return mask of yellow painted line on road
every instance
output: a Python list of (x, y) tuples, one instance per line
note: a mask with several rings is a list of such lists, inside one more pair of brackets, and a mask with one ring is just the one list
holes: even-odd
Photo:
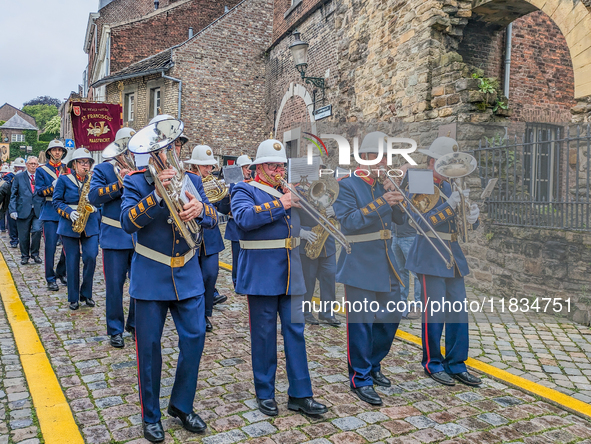
[(72, 413), (35, 328), (20, 298), (9, 269), (2, 254), (0, 254), (0, 293), (18, 350), (43, 437), (46, 444), (85, 444)]
[[(586, 416), (591, 418), (591, 405), (553, 389), (544, 386), (508, 372), (473, 358), (468, 358), (466, 364), (470, 367), (511, 385), (536, 395), (546, 400), (563, 407), (569, 410)], [(415, 344), (422, 347), (422, 339), (410, 333), (398, 329), (396, 336), (401, 339)], [(445, 353), (445, 348), (442, 346), (442, 353)]]
[[(571, 411), (579, 413), (591, 418), (591, 405), (553, 389), (512, 374), (506, 371), (472, 358), (468, 358), (466, 364), (471, 367), (508, 384), (539, 396), (544, 399), (559, 405)], [(422, 347), (422, 342), (421, 338), (402, 330), (398, 329), (396, 336), (405, 341), (410, 342)], [(220, 261), (220, 267), (230, 271), (233, 267)], [(315, 297), (311, 300), (319, 302), (318, 298)], [(344, 314), (344, 306), (339, 313)], [(442, 353), (446, 353), (444, 347), (442, 347)]]

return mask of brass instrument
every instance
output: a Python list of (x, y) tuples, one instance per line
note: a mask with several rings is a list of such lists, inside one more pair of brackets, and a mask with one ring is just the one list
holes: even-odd
[(469, 154), (464, 152), (453, 152), (443, 156), (436, 161), (434, 168), (437, 173), (449, 179), (454, 191), (459, 191), (461, 202), (457, 209), (458, 217), (457, 225), (460, 237), (464, 243), (468, 241), (468, 231), (472, 228), (467, 222), (467, 215), (470, 211), (470, 201), (463, 195), (464, 185), (464, 178), (473, 172), (477, 167), (477, 162), (475, 158)]
[[(201, 240), (201, 228), (195, 220), (183, 222), (178, 214), (183, 211), (185, 202), (181, 197), (182, 188), (185, 180), (189, 180), (174, 148), (174, 143), (182, 134), (184, 127), (183, 121), (173, 119), (166, 119), (149, 125), (136, 133), (128, 142), (128, 150), (135, 154), (150, 154), (151, 158), (148, 167), (157, 190), (170, 212), (171, 221), (177, 228), (191, 249), (199, 247)], [(158, 174), (164, 170), (170, 168), (175, 169), (177, 173), (166, 186), (158, 179)], [(157, 153), (165, 148), (166, 161), (161, 160)]]
[[(339, 186), (337, 180), (332, 177), (327, 178), (322, 178), (309, 184), (304, 177), (300, 185), (306, 191), (306, 195), (310, 202), (323, 216), (327, 217), (328, 221), (339, 231), (340, 225), (335, 217), (328, 217), (325, 210), (332, 205), (336, 200), (339, 192)], [(319, 223), (310, 230), (317, 235), (317, 239), (313, 242), (307, 242), (305, 248), (306, 255), (311, 259), (315, 259), (319, 257), (326, 241), (330, 235), (330, 232), (324, 229)]]
[(89, 216), (93, 213), (97, 211), (95, 207), (89, 203), (88, 198), (92, 173), (89, 171), (87, 174), (87, 178), (84, 184), (80, 193), (80, 196), (76, 211), (79, 213), (79, 217), (73, 224), (73, 228), (72, 228), (75, 233), (82, 233), (85, 229)]
[[(435, 250), (445, 263), (447, 268), (451, 269), (455, 262), (453, 253), (448, 246), (429, 223), (420, 210), (416, 207), (414, 202), (410, 199), (393, 178), (388, 175), (388, 171), (384, 168), (380, 168), (380, 172), (379, 181), (382, 183), (388, 180), (392, 183), (396, 190), (402, 195), (403, 199), (412, 210), (412, 211), (416, 213), (429, 230), (439, 242), (446, 252), (450, 255), (450, 259), (448, 260), (431, 239), (426, 232), (420, 225), (421, 224), (415, 222), (413, 225)], [(407, 213), (412, 222), (414, 219), (408, 209), (403, 206), (399, 206), (403, 211)]]
[[(311, 203), (280, 175), (276, 175), (275, 179), (280, 182), (283, 187), (288, 189), (292, 193), (299, 199), (298, 203), (302, 209), (308, 213), (318, 224), (318, 230), (324, 231), (342, 245), (348, 255), (351, 251), (351, 247), (344, 234), (339, 230), (338, 223), (335, 225)], [(319, 250), (321, 250), (321, 245)]]
[(138, 170), (133, 156), (128, 149), (128, 143), (130, 139), (126, 137), (115, 141), (110, 144), (103, 150), (102, 155), (105, 160), (114, 161), (114, 165), (115, 172), (119, 180), (120, 185), (122, 186), (124, 177), (120, 174), (121, 170), (125, 169), (133, 171)]
[(229, 191), (229, 186), (214, 177), (213, 173), (207, 176), (202, 178), (202, 181), (205, 193), (210, 203), (214, 204), (222, 200), (228, 195)]

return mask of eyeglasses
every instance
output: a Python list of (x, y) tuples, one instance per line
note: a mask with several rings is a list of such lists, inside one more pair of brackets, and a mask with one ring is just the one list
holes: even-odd
[(77, 163), (80, 165), (85, 166), (89, 166), (91, 164), (90, 160), (77, 160)]
[(270, 171), (275, 171), (278, 169), (285, 169), (286, 165), (283, 163), (268, 163), (267, 166)]

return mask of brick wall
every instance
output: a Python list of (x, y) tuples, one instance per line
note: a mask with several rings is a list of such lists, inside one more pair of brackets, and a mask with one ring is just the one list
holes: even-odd
[[(189, 28), (192, 27), (196, 33), (224, 14), (224, 6), (232, 8), (239, 0), (225, 0), (220, 2), (209, 0), (179, 0), (178, 5), (166, 10), (161, 9), (151, 13), (146, 17), (130, 21), (111, 28), (111, 73), (116, 72), (133, 63), (170, 47), (181, 43), (188, 39)], [(120, 19), (117, 23), (123, 23)]]
[(183, 79), (182, 118), (185, 123), (185, 131), (191, 140), (187, 150), (198, 144), (209, 144), (217, 155), (238, 155), (242, 153), (254, 154), (259, 143), (269, 135), (264, 129), (268, 124), (265, 119), (264, 107), (265, 91), (265, 51), (271, 43), (273, 4), (271, 0), (248, 0), (241, 3), (217, 22), (180, 47), (173, 50), (174, 67), (170, 70), (169, 75)]
[(496, 77), (502, 83), (504, 72), (504, 61), (506, 40), (506, 29), (495, 24), (487, 23), (477, 19), (473, 19), (465, 27), (463, 33), (463, 39), (458, 49), (458, 53), (463, 57), (463, 61), (468, 64), (483, 70), (486, 77)]
[[(273, 43), (282, 38), (296, 24), (321, 5), (327, 1), (325, 0), (274, 0), (273, 23)], [(287, 17), (284, 15), (290, 10), (291, 10)]]

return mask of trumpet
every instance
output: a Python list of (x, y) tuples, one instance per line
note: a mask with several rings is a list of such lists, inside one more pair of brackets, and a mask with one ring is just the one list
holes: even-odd
[[(414, 223), (415, 228), (420, 232), (434, 249), (445, 263), (447, 268), (451, 269), (455, 262), (454, 256), (452, 251), (434, 229), (416, 206), (413, 200), (409, 199), (405, 192), (401, 188), (394, 179), (388, 175), (388, 171), (384, 168), (380, 168), (380, 177), (381, 181), (389, 180), (395, 188), (403, 197), (403, 199), (406, 203), (419, 217), (422, 221), (427, 226), (429, 231), (434, 235), (444, 249), (450, 256), (449, 261), (446, 257), (430, 238), (425, 230), (421, 227), (419, 223)], [(414, 221), (414, 219), (410, 212), (403, 206), (399, 207)]]
[(465, 244), (468, 240), (468, 230), (472, 228), (467, 222), (467, 214), (470, 210), (470, 200), (464, 196), (463, 191), (465, 189), (464, 182), (464, 178), (473, 172), (477, 167), (477, 162), (475, 158), (468, 153), (458, 152), (453, 152), (443, 156), (436, 161), (434, 168), (437, 173), (449, 179), (454, 190), (459, 192), (461, 201), (458, 210), (458, 216), (459, 220), (457, 224), (460, 237)]
[[(181, 197), (184, 180), (189, 180), (183, 167), (174, 150), (174, 143), (182, 134), (184, 127), (183, 121), (174, 119), (167, 119), (149, 125), (138, 132), (130, 139), (128, 146), (129, 151), (135, 154), (151, 154), (150, 163), (148, 167), (157, 190), (169, 210), (171, 219), (191, 249), (197, 248), (201, 241), (201, 228), (194, 219), (186, 222), (181, 220), (179, 213), (183, 211), (185, 203)], [(178, 172), (165, 187), (157, 175), (164, 170), (171, 168)], [(162, 161), (158, 154), (161, 149), (166, 149), (166, 161)]]
[(302, 209), (308, 213), (326, 232), (338, 242), (340, 243), (345, 250), (347, 254), (351, 254), (351, 247), (344, 234), (325, 216), (321, 213), (298, 192), (297, 189), (287, 182), (279, 173), (275, 178), (281, 185), (292, 193), (299, 199), (299, 203)]

